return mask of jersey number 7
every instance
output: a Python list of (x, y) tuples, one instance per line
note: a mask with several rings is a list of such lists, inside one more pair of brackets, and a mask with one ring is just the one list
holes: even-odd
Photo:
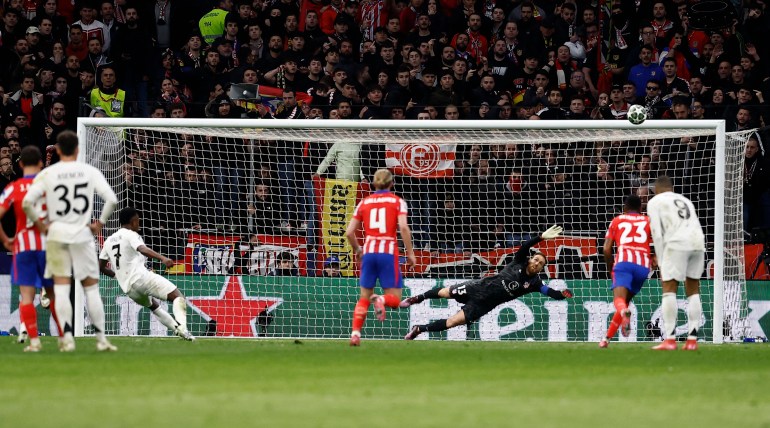
[(115, 269), (118, 270), (120, 269), (120, 259), (121, 257), (120, 244), (112, 245), (112, 249), (115, 250), (114, 256), (115, 260)]

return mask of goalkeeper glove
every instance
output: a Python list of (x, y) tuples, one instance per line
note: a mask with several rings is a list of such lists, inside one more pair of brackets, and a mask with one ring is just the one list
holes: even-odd
[(572, 298), (574, 295), (572, 291), (568, 289), (563, 289), (561, 293), (566, 298)]
[(543, 239), (552, 239), (557, 237), (562, 233), (563, 229), (561, 226), (560, 226), (555, 225), (548, 229), (541, 235)]

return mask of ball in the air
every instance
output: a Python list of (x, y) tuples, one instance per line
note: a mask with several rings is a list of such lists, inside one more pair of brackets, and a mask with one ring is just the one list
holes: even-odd
[(647, 116), (647, 110), (644, 106), (640, 105), (632, 105), (629, 109), (627, 115), (628, 120), (633, 124), (638, 125), (642, 124), (646, 120)]

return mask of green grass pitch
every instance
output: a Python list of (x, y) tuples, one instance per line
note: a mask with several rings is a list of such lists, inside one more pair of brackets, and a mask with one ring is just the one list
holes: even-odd
[(698, 352), (652, 352), (647, 344), (614, 344), (602, 351), (593, 343), (363, 341), (361, 348), (350, 348), (345, 341), (295, 340), (231, 340), (203, 339), (190, 344), (176, 339), (113, 338), (120, 351), (112, 354), (97, 354), (92, 337), (78, 339), (76, 354), (59, 354), (54, 338), (45, 337), (43, 353), (27, 354), (7, 336), (0, 339), (0, 427), (241, 427), (624, 427), (770, 427), (770, 348), (767, 344), (713, 345), (703, 344)]

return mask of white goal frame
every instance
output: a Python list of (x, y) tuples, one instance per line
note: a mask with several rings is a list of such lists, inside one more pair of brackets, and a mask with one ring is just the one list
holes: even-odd
[[(698, 131), (699, 135), (715, 135), (715, 150), (714, 265), (713, 343), (719, 344), (724, 342), (723, 332), (725, 279), (724, 275), (725, 259), (724, 224), (725, 215), (726, 127), (724, 120), (649, 120), (640, 125), (634, 125), (627, 121), (561, 120), (535, 120), (531, 121), (513, 120), (459, 120), (455, 121), (437, 120), (422, 121), (410, 120), (310, 120), (214, 119), (131, 118), (82, 118), (78, 119), (77, 132), (79, 137), (85, 136), (87, 127), (127, 127), (162, 128), (166, 127), (266, 129), (289, 129), (298, 128), (314, 130), (333, 130), (338, 129), (361, 130), (403, 130), (407, 129), (424, 130), (534, 130), (567, 130), (576, 131), (585, 130), (618, 131), (689, 130)], [(84, 307), (81, 287), (76, 287), (75, 318), (75, 335), (84, 335)], [(86, 162), (87, 145), (91, 142), (82, 137), (79, 160)]]

